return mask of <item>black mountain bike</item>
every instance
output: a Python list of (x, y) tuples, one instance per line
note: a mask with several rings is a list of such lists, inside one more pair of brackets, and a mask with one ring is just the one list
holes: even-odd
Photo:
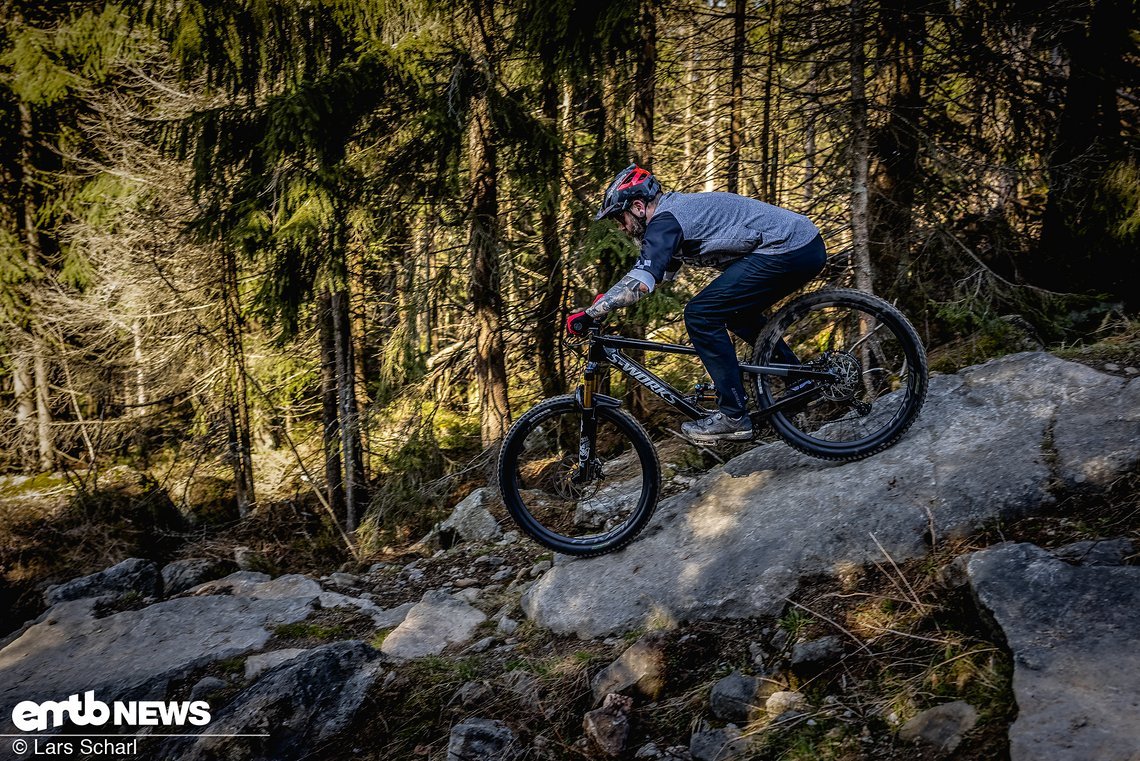
[[(694, 347), (607, 335), (595, 326), (585, 339), (586, 361), (583, 383), (575, 393), (544, 400), (519, 418), (503, 441), (498, 462), (498, 484), (507, 510), (523, 531), (540, 544), (565, 555), (592, 556), (614, 551), (631, 542), (653, 516), (661, 488), (661, 471), (656, 451), (645, 429), (621, 407), (620, 400), (598, 392), (600, 377), (608, 366), (615, 367), (693, 420), (714, 412), (699, 405), (714, 398), (706, 387), (685, 395), (621, 352), (622, 348), (695, 355)], [(827, 289), (796, 297), (770, 319), (755, 342), (751, 363), (739, 365), (752, 396), (754, 432), (765, 420), (779, 437), (802, 453), (829, 460), (854, 461), (891, 447), (911, 426), (924, 402), (929, 379), (925, 351), (914, 328), (899, 310), (881, 299), (857, 290)]]

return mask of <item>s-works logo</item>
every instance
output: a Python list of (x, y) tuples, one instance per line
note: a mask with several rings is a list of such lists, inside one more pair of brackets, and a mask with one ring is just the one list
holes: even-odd
[(168, 702), (164, 701), (115, 701), (109, 705), (95, 698), (95, 691), (86, 691), (82, 698), (76, 693), (61, 701), (21, 701), (12, 710), (12, 720), (16, 727), (24, 732), (40, 731), (61, 726), (68, 722), (77, 726), (102, 726), (110, 723), (116, 726), (205, 726), (211, 720), (209, 704), (205, 701)]

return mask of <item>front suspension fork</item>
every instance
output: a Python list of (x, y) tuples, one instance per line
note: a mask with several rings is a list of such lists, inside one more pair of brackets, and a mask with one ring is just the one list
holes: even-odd
[(595, 474), (596, 464), (595, 448), (597, 429), (597, 410), (594, 397), (597, 391), (598, 381), (598, 363), (589, 361), (586, 366), (581, 397), (582, 414), (579, 439), (578, 466), (570, 481), (576, 483), (585, 483), (591, 480)]

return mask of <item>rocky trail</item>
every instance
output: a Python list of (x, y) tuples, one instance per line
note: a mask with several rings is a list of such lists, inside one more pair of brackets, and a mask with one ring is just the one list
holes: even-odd
[[(46, 612), (0, 641), (0, 734), (20, 734), (14, 707), (92, 693), (103, 702), (158, 701), (208, 704), (210, 722), (171, 729), (70, 723), (41, 732), (44, 737), (86, 731), (139, 743), (98, 757), (167, 759), (699, 759), (1057, 759), (1140, 760), (1140, 569), (1136, 543), (1140, 535), (1140, 378), (1028, 352), (932, 378), (928, 401), (914, 428), (894, 448), (859, 463), (833, 464), (802, 456), (781, 443), (759, 445), (698, 476), (670, 469), (667, 496), (644, 535), (622, 552), (585, 561), (551, 555), (511, 530), (489, 488), (475, 491), (421, 545), (423, 557), (376, 563), (317, 576), (265, 574), (199, 558), (162, 566), (137, 558), (45, 591)], [(5, 743), (0, 758), (25, 758)]]

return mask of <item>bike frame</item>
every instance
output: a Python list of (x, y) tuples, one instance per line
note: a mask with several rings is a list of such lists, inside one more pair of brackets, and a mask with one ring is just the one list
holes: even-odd
[[(600, 370), (607, 366), (613, 366), (642, 385), (675, 409), (695, 421), (713, 413), (695, 404), (679, 391), (622, 352), (622, 348), (667, 353), (694, 355), (698, 353), (694, 347), (677, 344), (662, 343), (613, 335), (603, 335), (598, 327), (592, 327), (589, 332), (587, 358), (583, 385), (578, 389), (577, 399), (584, 412), (579, 443), (579, 470), (573, 480), (587, 480), (591, 478), (597, 425), (596, 406), (618, 407), (622, 401), (597, 392)], [(809, 379), (834, 382), (835, 378), (830, 372), (813, 370), (797, 365), (776, 364), (763, 366), (739, 363), (741, 373), (756, 375), (771, 375), (796, 380)], [(749, 412), (754, 423), (794, 406), (819, 392), (815, 389), (809, 389), (787, 397), (766, 408)]]

